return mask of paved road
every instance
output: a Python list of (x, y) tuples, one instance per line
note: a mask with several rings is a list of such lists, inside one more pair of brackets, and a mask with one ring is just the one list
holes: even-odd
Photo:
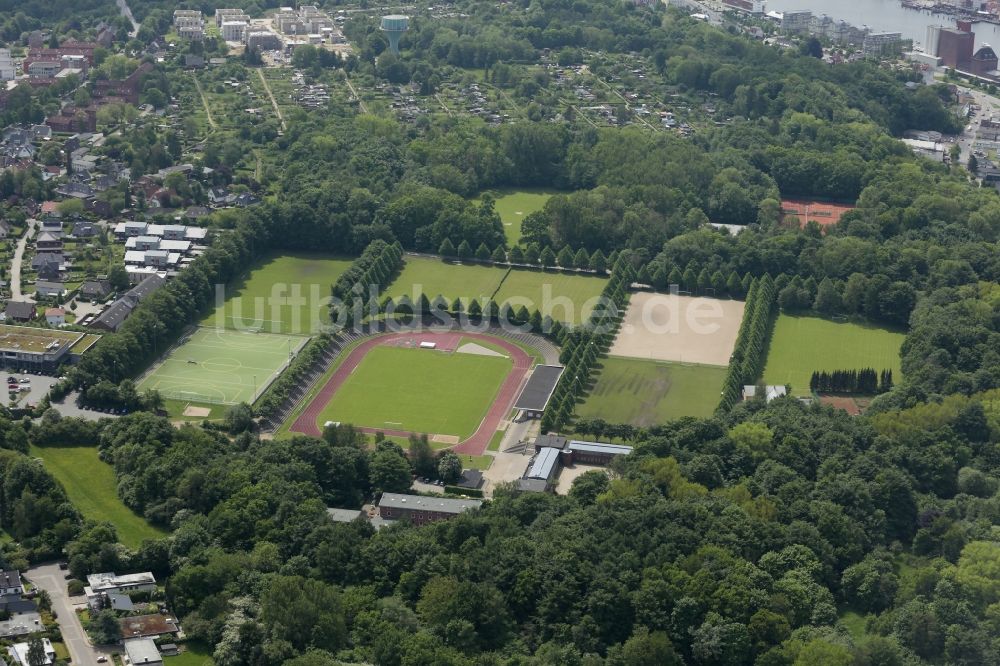
[(98, 666), (98, 655), (109, 654), (92, 647), (73, 608), (85, 605), (85, 597), (68, 597), (64, 576), (65, 572), (59, 569), (57, 563), (35, 566), (26, 572), (25, 577), (39, 588), (48, 592), (52, 601), (52, 607), (56, 614), (63, 638), (74, 666)]
[[(23, 258), (28, 240), (34, 235), (37, 227), (37, 220), (33, 219), (28, 219), (28, 227), (18, 243), (11, 265), (11, 277), (10, 281), (11, 295), (11, 300), (19, 301), (24, 299), (21, 288), (21, 274)], [(33, 301), (29, 297), (28, 301)]]
[(131, 37), (136, 36), (140, 26), (136, 21), (126, 1), (127, 0), (115, 0), (121, 14), (131, 23), (132, 27), (130, 34)]

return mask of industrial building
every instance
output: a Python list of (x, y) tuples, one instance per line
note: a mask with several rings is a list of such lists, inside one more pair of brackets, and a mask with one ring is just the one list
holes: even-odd
[(5, 81), (13, 80), (16, 75), (16, 70), (12, 58), (10, 49), (0, 49), (0, 80)]

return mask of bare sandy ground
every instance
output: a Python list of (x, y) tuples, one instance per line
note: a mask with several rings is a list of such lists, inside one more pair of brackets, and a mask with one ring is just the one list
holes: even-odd
[(210, 408), (200, 407), (189, 405), (187, 405), (183, 412), (183, 416), (188, 417), (197, 417), (201, 418), (209, 416), (211, 412)]
[(457, 353), (462, 353), (485, 356), (504, 357), (504, 354), (475, 343), (466, 343), (457, 348)]
[(742, 319), (745, 305), (743, 301), (642, 292), (633, 295), (618, 335), (609, 352), (612, 356), (724, 366), (729, 362)]

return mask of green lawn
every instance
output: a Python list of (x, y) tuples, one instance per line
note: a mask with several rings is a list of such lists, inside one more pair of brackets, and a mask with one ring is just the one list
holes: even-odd
[(376, 347), (369, 352), (323, 410), (317, 420), (318, 425), (331, 420), (367, 427), (403, 430), (423, 433), (453, 435), (464, 439), (475, 431), (512, 366), (511, 359), (458, 353), (446, 354), (434, 351), (391, 347)]
[(208, 646), (196, 641), (189, 641), (179, 645), (181, 652), (177, 656), (163, 657), (164, 666), (210, 666), (213, 664), (212, 651)]
[(225, 303), (216, 305), (213, 311), (202, 321), (202, 325), (221, 328), (259, 328), (267, 332), (312, 335), (329, 322), (328, 307), (331, 286), (351, 264), (353, 260), (316, 254), (293, 254), (265, 258), (238, 280), (226, 286)]
[[(555, 190), (539, 189), (516, 190), (510, 189), (489, 190), (489, 192), (495, 199), (495, 208), (502, 221), (508, 244), (512, 246), (519, 242), (521, 234), (521, 224), (524, 218), (531, 213), (542, 210), (545, 204), (551, 196), (559, 192)], [(473, 201), (480, 202), (482, 194)]]
[(40, 458), (49, 472), (61, 483), (71, 501), (86, 518), (101, 521), (109, 521), (115, 525), (120, 542), (131, 548), (137, 548), (144, 539), (156, 539), (164, 536), (166, 532), (150, 524), (123, 504), (117, 495), (117, 485), (112, 467), (98, 458), (96, 447), (39, 447), (31, 446), (31, 455)]
[(607, 279), (591, 275), (579, 275), (537, 270), (511, 270), (494, 298), (498, 306), (509, 301), (516, 310), (523, 304), (531, 312), (537, 309), (544, 315), (548, 315), (557, 320), (570, 323), (580, 323), (591, 314), (595, 300), (604, 289)]
[(600, 418), (613, 423), (628, 423), (638, 426), (647, 426), (686, 416), (709, 417), (718, 405), (726, 370), (723, 366), (684, 366), (679, 364), (644, 360), (610, 357), (601, 360), (602, 368), (597, 375), (596, 384), (585, 402), (577, 407), (577, 415), (584, 418)]
[(148, 375), (139, 384), (139, 390), (158, 390), (164, 398), (200, 403), (221, 404), (251, 403), (285, 367), (291, 354), (298, 352), (308, 339), (303, 337), (262, 333), (253, 333), (211, 328), (198, 328)]
[(389, 288), (387, 293), (397, 300), (404, 295), (417, 300), (422, 292), (431, 300), (442, 294), (450, 303), (457, 297), (466, 302), (473, 298), (483, 302), (492, 296), (506, 273), (506, 268), (473, 264), (467, 265), (447, 263), (441, 260), (419, 257), (406, 257), (404, 267), (399, 276)]
[(809, 383), (812, 372), (872, 368), (876, 370), (891, 369), (897, 384), (901, 378), (900, 363), (900, 350), (905, 334), (874, 326), (847, 322), (837, 322), (812, 316), (793, 316), (781, 314), (776, 323), (764, 371), (764, 381), (769, 384), (790, 384), (794, 395), (809, 394)]

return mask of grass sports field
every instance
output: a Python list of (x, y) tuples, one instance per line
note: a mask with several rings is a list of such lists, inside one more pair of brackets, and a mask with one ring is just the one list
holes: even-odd
[(459, 353), (444, 353), (425, 350), (380, 346), (371, 350), (322, 411), (317, 421), (320, 426), (328, 420), (350, 423), (360, 426), (455, 436), (462, 440), (477, 429), (506, 376), (512, 370), (512, 361), (506, 358)]
[(156, 389), (166, 398), (198, 402), (232, 404), (243, 402), (251, 403), (284, 368), (291, 354), (296, 353), (308, 339), (303, 337), (199, 328), (174, 350), (140, 382), (139, 390)]
[(529, 312), (538, 309), (543, 315), (549, 315), (556, 320), (573, 323), (580, 323), (591, 313), (594, 303), (587, 303), (600, 295), (607, 281), (605, 278), (589, 275), (576, 275), (550, 271), (512, 270), (501, 285), (494, 299), (500, 305), (509, 300), (515, 309), (526, 302)]
[[(499, 190), (491, 190), (490, 194), (495, 197), (495, 209), (502, 221), (508, 245), (513, 246), (519, 242), (521, 235), (521, 224), (524, 218), (531, 213), (542, 209), (550, 197), (559, 191), (542, 189), (516, 190), (503, 189)], [(478, 202), (481, 198), (481, 195), (474, 200)]]
[(606, 282), (605, 278), (587, 275), (565, 274), (553, 271), (529, 270), (509, 270), (493, 266), (454, 264), (422, 257), (407, 257), (403, 270), (387, 292), (397, 301), (404, 293), (414, 299), (422, 292), (431, 300), (442, 294), (450, 304), (457, 296), (467, 303), (473, 297), (482, 302), (492, 297), (499, 306), (509, 300), (515, 308), (523, 304), (531, 311), (538, 308), (544, 314), (551, 312), (554, 319), (579, 323), (591, 310), (593, 306), (585, 307), (586, 301), (600, 295)]
[(769, 384), (791, 384), (793, 396), (809, 394), (809, 382), (813, 371), (872, 368), (878, 371), (891, 368), (896, 382), (900, 380), (900, 349), (905, 336), (901, 333), (873, 326), (846, 322), (838, 322), (811, 316), (792, 316), (781, 314), (776, 323), (764, 372), (764, 381)]
[(41, 458), (47, 470), (61, 483), (73, 505), (81, 511), (85, 518), (101, 521), (108, 521), (115, 525), (120, 542), (131, 548), (137, 548), (144, 539), (155, 539), (163, 536), (167, 533), (154, 526), (123, 504), (116, 494), (117, 485), (112, 467), (98, 458), (96, 447), (38, 447), (32, 446), (30, 452), (32, 456)]
[(431, 301), (439, 295), (445, 296), (449, 303), (456, 297), (462, 298), (464, 303), (475, 297), (482, 302), (492, 296), (506, 273), (506, 268), (473, 264), (465, 265), (446, 263), (438, 259), (418, 257), (406, 257), (404, 267), (399, 276), (388, 289), (388, 293), (396, 300), (406, 294), (412, 299), (424, 292)]
[(306, 335), (316, 333), (320, 325), (327, 324), (329, 319), (327, 303), (330, 295), (330, 287), (351, 264), (352, 260), (309, 254), (294, 254), (265, 258), (240, 279), (226, 287), (224, 304), (218, 305), (202, 322), (201, 326), (231, 329), (256, 328), (266, 332)]
[(646, 426), (685, 416), (704, 417), (710, 416), (717, 406), (727, 368), (720, 366), (690, 365), (643, 360), (610, 357), (601, 360), (602, 367), (597, 376), (596, 383), (585, 403), (577, 407), (577, 415), (584, 418), (600, 418), (613, 423), (628, 423), (638, 426)]

